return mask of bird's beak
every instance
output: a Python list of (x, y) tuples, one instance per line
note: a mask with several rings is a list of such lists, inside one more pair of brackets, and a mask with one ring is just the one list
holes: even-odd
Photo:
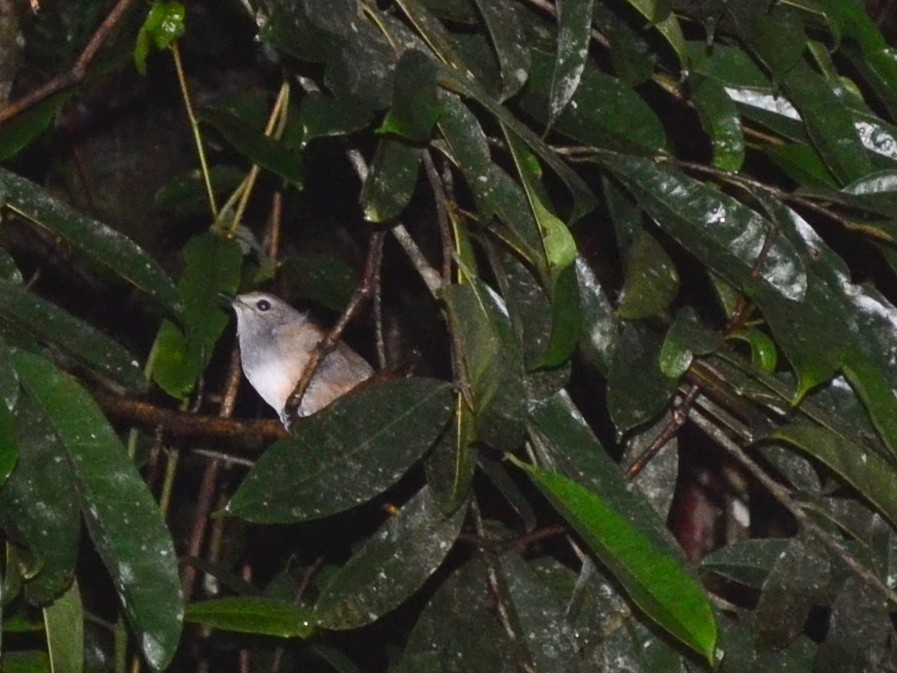
[(231, 308), (239, 301), (238, 298), (233, 295), (224, 292), (220, 292), (216, 294), (219, 302), (222, 307)]

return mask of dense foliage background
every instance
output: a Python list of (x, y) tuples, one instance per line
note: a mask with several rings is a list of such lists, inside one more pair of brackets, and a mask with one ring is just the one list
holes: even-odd
[[(2, 659), (4, 671), (645, 671), (897, 671), (897, 247), (897, 53), (888, 46), (892, 2), (860, 4), (844, 0), (193, 0), (188, 2), (0, 1), (0, 183), (0, 526), (3, 532)], [(373, 383), (285, 432), (241, 378), (231, 317), (218, 296), (262, 287), (307, 310), (384, 371)]]

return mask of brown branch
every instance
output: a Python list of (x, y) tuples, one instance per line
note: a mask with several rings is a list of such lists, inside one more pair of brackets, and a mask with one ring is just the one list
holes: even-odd
[(37, 89), (0, 109), (0, 125), (31, 108), (54, 94), (81, 82), (85, 78), (88, 68), (103, 44), (128, 10), (133, 5), (135, 0), (120, 0), (102, 22), (69, 71), (56, 76)]
[(111, 420), (143, 428), (152, 431), (159, 429), (167, 436), (179, 439), (205, 438), (228, 439), (241, 443), (258, 442), (269, 442), (283, 437), (287, 434), (280, 422), (275, 420), (243, 420), (199, 415), (160, 407), (148, 402), (111, 394), (94, 388), (92, 394), (104, 412)]
[(700, 385), (692, 384), (680, 403), (673, 408), (670, 421), (664, 427), (658, 435), (651, 443), (633, 462), (626, 471), (627, 478), (631, 480), (638, 476), (652, 459), (675, 437), (688, 419), (690, 409), (701, 392)]
[(290, 423), (296, 420), (299, 407), (306, 392), (322, 360), (338, 345), (341, 334), (348, 324), (361, 309), (363, 305), (374, 293), (378, 271), (382, 258), (382, 251), (385, 231), (377, 231), (371, 235), (370, 244), (363, 277), (339, 319), (322, 340), (316, 344), (300, 379), (285, 404), (284, 413)]

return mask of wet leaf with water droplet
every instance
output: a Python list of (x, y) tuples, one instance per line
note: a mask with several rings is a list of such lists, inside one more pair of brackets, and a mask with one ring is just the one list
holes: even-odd
[(92, 540), (110, 575), (135, 638), (149, 664), (156, 670), (163, 670), (174, 655), (181, 636), (182, 606), (177, 561), (171, 537), (163, 522), (156, 502), (116, 434), (90, 395), (72, 379), (43, 358), (22, 351), (15, 354), (15, 364), (27, 392), (37, 403), (64, 447), (79, 503)]
[(452, 409), (453, 398), (449, 384), (431, 379), (410, 378), (390, 381), (341, 398), (319, 413), (297, 422), (290, 436), (273, 444), (248, 474), (227, 506), (226, 512), (253, 521), (264, 523), (285, 523), (320, 519), (364, 503), (386, 490), (428, 451), (445, 430)]
[(430, 493), (429, 488), (425, 487), (403, 506), (399, 513), (389, 518), (374, 535), (365, 542), (343, 567), (336, 572), (316, 603), (314, 613), (318, 625), (331, 629), (354, 629), (372, 622), (390, 612), (415, 593), (442, 563), (454, 544), (466, 515), (466, 507), (459, 507), (453, 514), (445, 515)]

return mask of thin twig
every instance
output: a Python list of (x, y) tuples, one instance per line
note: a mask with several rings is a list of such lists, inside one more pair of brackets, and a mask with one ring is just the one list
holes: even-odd
[[(513, 621), (512, 614), (503, 590), (503, 584), (501, 580), (501, 570), (499, 562), (495, 554), (489, 551), (487, 546), (481, 546), (481, 557), (485, 565), (489, 590), (495, 602), (496, 610), (503, 629), (516, 650), (518, 667), (525, 673), (536, 673), (537, 670), (531, 658)], [(487, 540), (481, 512), (476, 497), (471, 498), (470, 510), (477, 535), (481, 540)]]
[(818, 525), (792, 498), (789, 490), (770, 477), (763, 469), (747, 455), (741, 447), (715, 426), (712, 420), (696, 410), (692, 410), (690, 419), (709, 436), (749, 473), (790, 513), (806, 531), (815, 537), (839, 558), (865, 582), (888, 597), (893, 604), (897, 605), (897, 594), (884, 582), (864, 565), (834, 537)]
[(652, 459), (676, 436), (688, 419), (690, 409), (701, 392), (701, 388), (696, 384), (692, 384), (680, 402), (673, 408), (670, 420), (646, 449), (635, 459), (626, 472), (627, 478), (631, 480), (638, 476)]
[(327, 334), (315, 347), (311, 354), (300, 379), (285, 404), (284, 411), (285, 415), (290, 422), (295, 420), (303, 398), (321, 362), (337, 345), (341, 335), (348, 324), (361, 309), (364, 304), (373, 294), (377, 269), (381, 264), (384, 235), (384, 231), (376, 231), (371, 236), (363, 278), (337, 321)]
[(432, 158), (430, 151), (425, 151), (421, 154), (426, 174), (435, 198), (437, 219), (442, 245), (443, 258), (442, 271), (442, 282), (448, 285), (451, 281), (451, 274), (453, 251), (451, 228), (449, 220), (448, 209), (450, 208), (448, 195), (445, 186)]
[(120, 0), (103, 21), (93, 35), (69, 71), (55, 76), (42, 86), (12, 103), (5, 106), (0, 110), (0, 125), (6, 122), (36, 105), (52, 95), (83, 81), (90, 65), (103, 44), (128, 10), (133, 5), (135, 0)]

